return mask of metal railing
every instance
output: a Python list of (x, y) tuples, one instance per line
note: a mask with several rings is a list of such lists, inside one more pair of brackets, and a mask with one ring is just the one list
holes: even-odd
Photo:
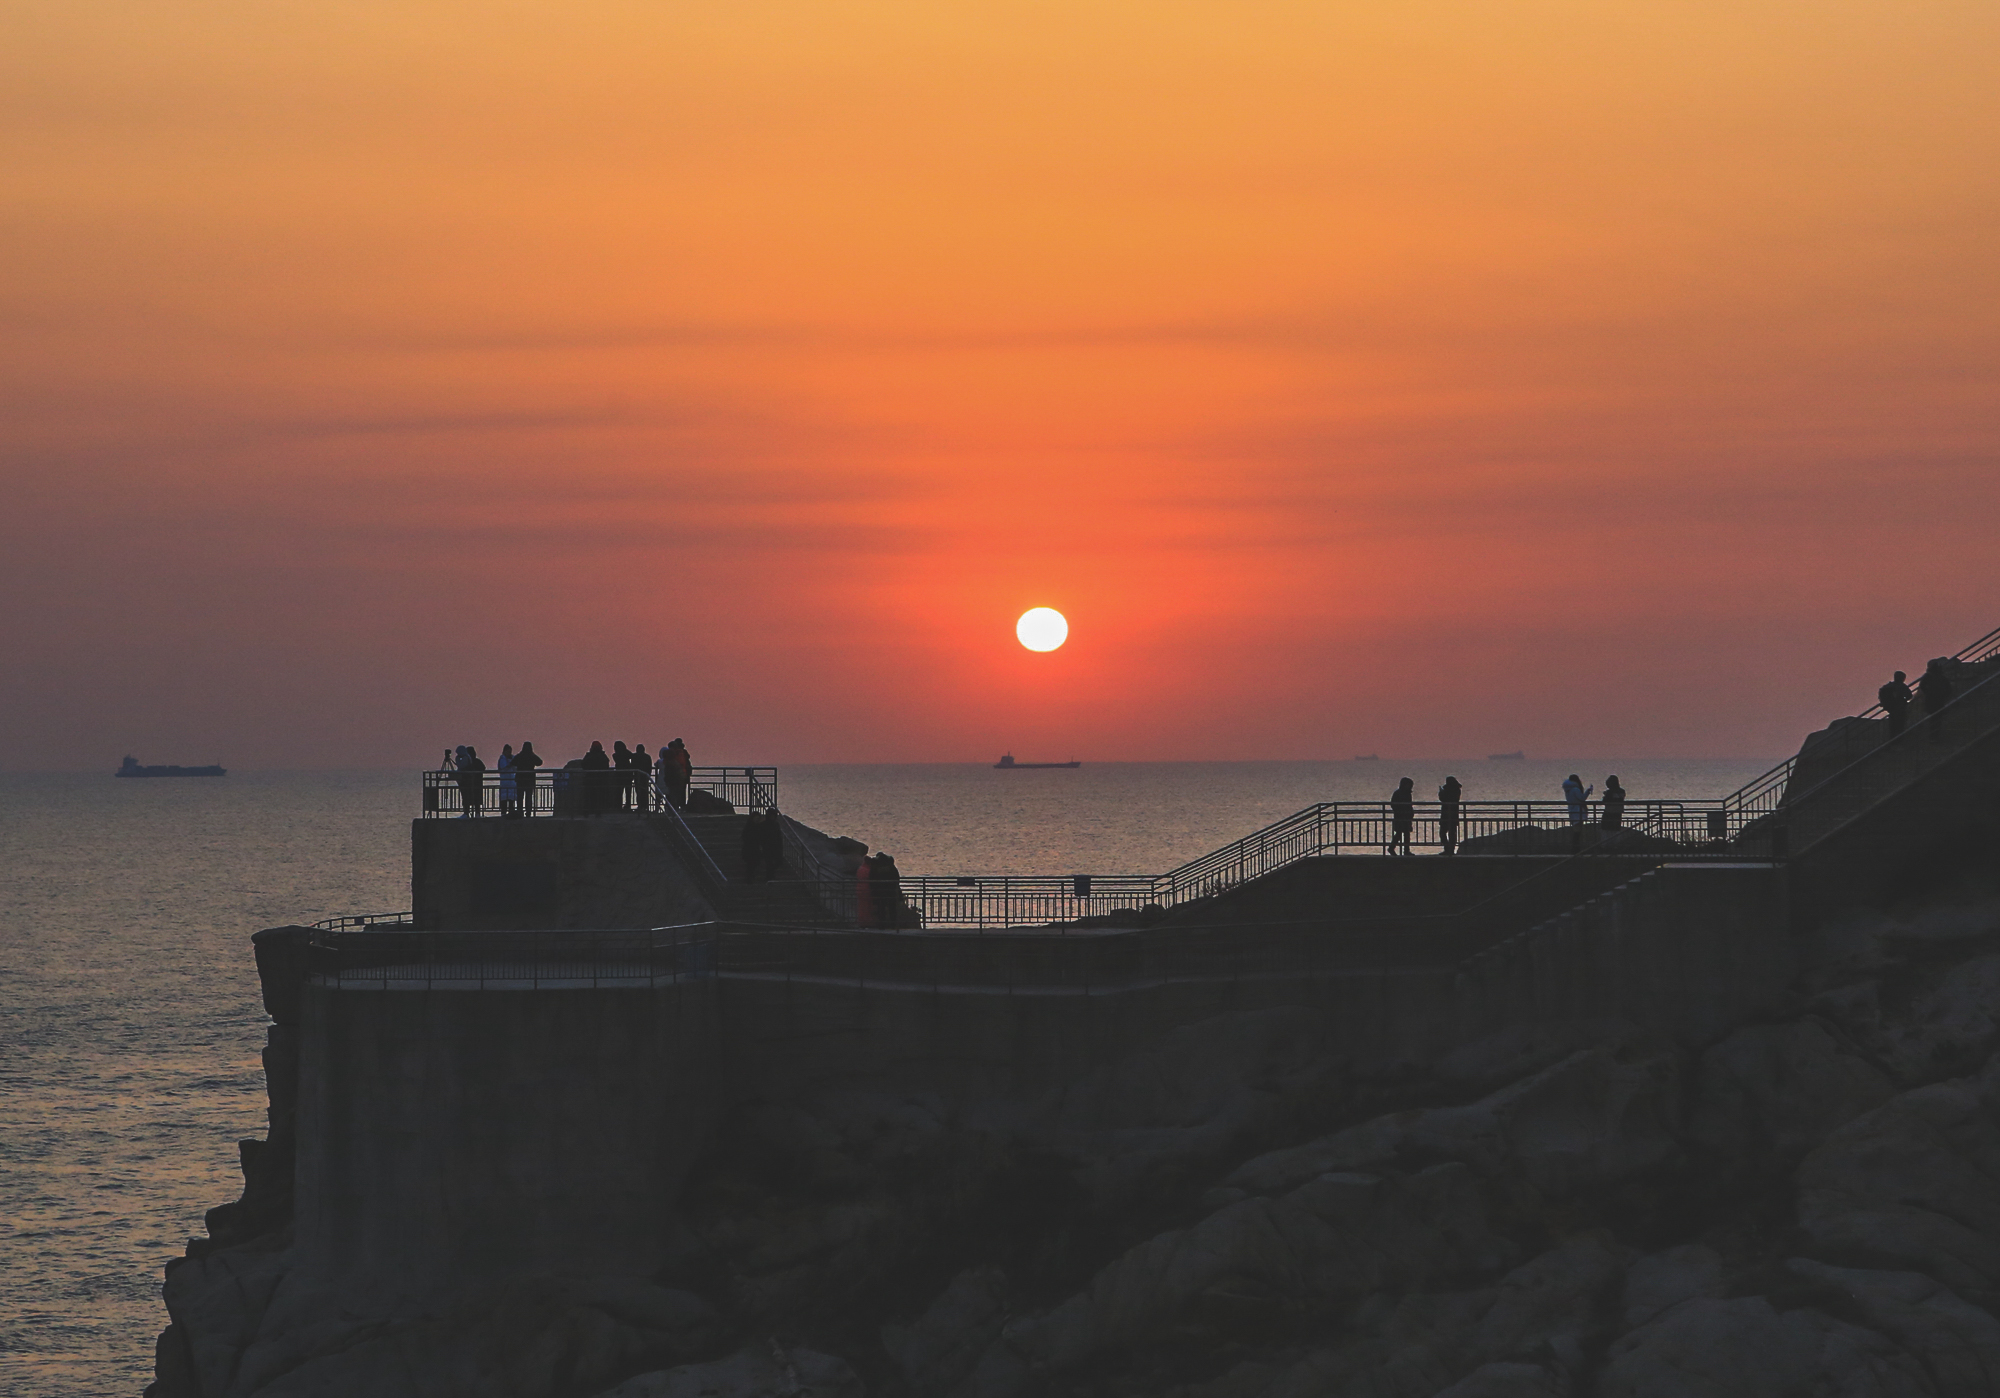
[[(519, 771), (438, 769), (421, 773), (421, 814), (425, 817), (534, 817), (591, 815), (622, 811), (659, 811), (671, 808), (670, 791), (656, 771), (637, 769), (588, 769), (569, 765)], [(774, 767), (694, 767), (689, 791), (702, 791), (726, 801), (739, 810), (751, 811), (775, 807), (778, 799), (778, 769)]]
[(378, 930), (406, 931), (412, 929), (414, 918), (413, 911), (406, 910), (392, 913), (351, 915), (320, 920), (312, 924), (314, 929), (327, 932)]
[[(1784, 803), (1802, 753), (1787, 758), (1722, 799), (1738, 829), (1760, 817), (1771, 815)], [(1830, 724), (1827, 738), (1810, 753), (1816, 762), (1823, 756), (1830, 762), (1843, 766), (1883, 740), (1870, 721), (1887, 716), (1879, 701), (1847, 721)], [(2000, 628), (1995, 628), (1947, 659), (1971, 666), (2000, 656)], [(1920, 711), (1918, 724), (1924, 720)]]
[[(868, 883), (819, 863), (796, 838), (788, 848), (801, 881), (828, 911), (844, 922), (880, 928), (1022, 926), (1165, 910), (1235, 888), (1300, 860), (1363, 851), (1380, 856), (1389, 847), (1395, 816), (1387, 802), (1320, 803), (1164, 874), (992, 875), (904, 875), (893, 885)], [(1618, 828), (1603, 827), (1601, 802), (1585, 803), (1583, 824), (1572, 824), (1566, 801), (1460, 802), (1457, 823), (1458, 843), (1519, 832), (1522, 838), (1466, 853), (1494, 857), (1588, 859), (1598, 855), (1686, 860), (1760, 858), (1766, 851), (1748, 848), (1720, 802), (1628, 801)], [(1413, 809), (1412, 847), (1436, 850), (1442, 846), (1443, 809), (1439, 803), (1420, 803)]]

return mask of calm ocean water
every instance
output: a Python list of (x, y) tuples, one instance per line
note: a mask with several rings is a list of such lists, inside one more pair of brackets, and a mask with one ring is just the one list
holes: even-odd
[[(201, 1226), (202, 1211), (239, 1193), (235, 1141), (264, 1131), (260, 1049), (265, 1025), (247, 935), (263, 926), (408, 906), (408, 824), (418, 800), (415, 775), (401, 772), (237, 773), (219, 780), (114, 781), (104, 774), (0, 774), (0, 1183), (0, 1393), (20, 1397), (134, 1395), (150, 1380), (153, 1339), (166, 1320), (159, 1299), (161, 1268)], [(1314, 763), (1094, 764), (1075, 771), (996, 771), (984, 766), (820, 766), (783, 769), (780, 798), (790, 815), (893, 852), (905, 873), (1158, 872), (1318, 800), (1383, 799), (1403, 774), (1426, 796), (1452, 771), (1473, 799), (1553, 797), (1571, 769), (1597, 785), (1615, 770), (1634, 796), (1720, 796), (1765, 769), (1768, 761), (1608, 761), (1602, 759), (1495, 763), (1482, 760)]]

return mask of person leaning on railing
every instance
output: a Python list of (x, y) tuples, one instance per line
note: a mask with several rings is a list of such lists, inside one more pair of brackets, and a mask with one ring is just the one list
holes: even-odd
[(1917, 683), (1924, 707), (1925, 717), (1931, 728), (1932, 741), (1941, 740), (1944, 736), (1941, 717), (1942, 711), (1953, 696), (1953, 685), (1946, 671), (1944, 660), (1934, 659), (1928, 663), (1926, 670)]
[(1437, 792), (1440, 808), (1439, 821), (1440, 841), (1443, 856), (1455, 856), (1458, 841), (1459, 810), (1463, 792), (1463, 786), (1455, 776), (1448, 776)]
[(461, 818), (469, 817), (480, 812), (483, 806), (483, 783), (486, 767), (473, 746), (467, 745), (457, 763), (457, 783), (460, 789), (462, 806)]
[(1412, 855), (1411, 840), (1414, 824), (1414, 805), (1413, 778), (1403, 777), (1390, 799), (1392, 822), (1391, 839), (1384, 852), (1393, 856), (1399, 852), (1405, 856)]
[(1914, 696), (1906, 680), (1906, 673), (1899, 670), (1894, 672), (1893, 679), (1878, 689), (1878, 701), (1887, 716), (1889, 736), (1892, 740), (1906, 730), (1908, 719), (1908, 712)]
[(1617, 775), (1607, 776), (1602, 802), (1603, 809), (1600, 824), (1606, 830), (1620, 829), (1627, 795)]
[(684, 809), (687, 805), (693, 770), (691, 758), (683, 739), (677, 737), (671, 741), (666, 752), (668, 783), (667, 800), (677, 810)]
[(536, 769), (543, 765), (543, 760), (534, 751), (531, 742), (524, 741), (519, 752), (515, 754), (513, 762), (513, 773), (517, 791), (517, 814), (523, 816), (532, 815), (534, 810), (534, 795), (536, 783)]

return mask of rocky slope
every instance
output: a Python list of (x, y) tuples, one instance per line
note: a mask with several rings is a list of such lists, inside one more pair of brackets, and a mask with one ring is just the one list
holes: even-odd
[(1857, 912), (1817, 935), (1786, 1013), (1701, 1046), (1657, 1042), (1616, 1024), (1542, 1025), (1362, 1081), (1326, 1050), (1309, 1011), (1272, 1010), (1201, 1022), (1033, 1101), (970, 1103), (852, 1091), (736, 1110), (689, 1188), (672, 1263), (648, 1281), (526, 1276), (416, 1315), (369, 1315), (366, 1304), (316, 1293), (291, 1266), (283, 1198), (248, 1151), (249, 1195), (170, 1268), (156, 1398), (305, 1395), (606, 1395), (1009, 1398), (1175, 1394), (1191, 1398), (1488, 1398), (2000, 1394), (2000, 895), (1968, 884), (1892, 913)]

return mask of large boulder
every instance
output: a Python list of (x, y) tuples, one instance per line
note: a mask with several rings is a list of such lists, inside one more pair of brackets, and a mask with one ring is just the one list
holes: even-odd
[(1702, 1054), (1688, 1134), (1721, 1156), (1726, 1169), (1774, 1175), (1788, 1171), (1835, 1128), (1885, 1103), (1894, 1091), (1886, 1076), (1863, 1059), (1841, 1050), (1831, 1035), (1817, 1023), (1808, 1020), (1779, 1025), (1752, 1026), (1731, 1035)]
[(1892, 1071), (1904, 1083), (1923, 1083), (1975, 1071), (2000, 1045), (2000, 954), (1971, 959), (1951, 969), (1937, 986), (1915, 1003), (1907, 1024), (1882, 1035), (1882, 1054)]
[(1088, 1287), (1046, 1313), (1018, 1318), (1006, 1325), (1000, 1341), (1032, 1366), (1053, 1372), (1075, 1369), (1098, 1354), (1147, 1344), (1164, 1335), (1251, 1331), (1288, 1324), (1305, 1306), (1347, 1303), (1376, 1291), (1400, 1292), (1437, 1278), (1491, 1275), (1504, 1263), (1512, 1247), (1488, 1229), (1480, 1183), (1465, 1165), (1447, 1163), (1408, 1177), (1343, 1173), (1320, 1177), (1276, 1200), (1254, 1198), (1231, 1204), (1192, 1227), (1158, 1234), (1101, 1269)]
[(1696, 1299), (1721, 1297), (1724, 1287), (1722, 1258), (1713, 1248), (1699, 1244), (1685, 1244), (1642, 1257), (1626, 1272), (1622, 1298), (1623, 1329), (1637, 1329), (1684, 1302)]
[(1813, 1253), (1823, 1260), (1860, 1267), (1923, 1271), (1978, 1301), (2000, 1300), (2000, 1192), (1993, 1188), (2000, 1171), (2000, 1059), (1976, 1076), (1912, 1089), (1840, 1128), (1805, 1158), (1797, 1173), (1797, 1222)]
[(638, 1375), (602, 1392), (598, 1398), (863, 1398), (864, 1387), (850, 1366), (840, 1358), (804, 1348), (790, 1347), (773, 1340), (745, 1348), (716, 1362), (679, 1366)]
[(1881, 1332), (1922, 1361), (1942, 1395), (2000, 1393), (2000, 1320), (1965, 1301), (1949, 1288), (1923, 1274), (1838, 1268), (1805, 1259), (1793, 1259), (1788, 1265), (1793, 1272), (1846, 1298), (1871, 1328)]
[(1780, 1313), (1762, 1296), (1733, 1299), (1693, 1299), (1675, 1307), (1612, 1345), (1597, 1389), (1602, 1398), (1944, 1398), (1916, 1359), (1876, 1332), (1843, 1322), (1809, 1307)]
[(1249, 1193), (1276, 1194), (1324, 1171), (1411, 1167), (1437, 1161), (1461, 1161), (1488, 1175), (1515, 1174), (1550, 1198), (1618, 1185), (1678, 1158), (1679, 1065), (1670, 1052), (1629, 1056), (1602, 1046), (1577, 1051), (1555, 1064), (1465, 1106), (1424, 1109), (1390, 1115), (1246, 1162), (1228, 1177), (1227, 1186)]
[(187, 1353), (203, 1395), (226, 1395), (234, 1389), (246, 1354), (254, 1344), (265, 1314), (285, 1277), (292, 1261), (284, 1235), (273, 1235), (246, 1246), (214, 1250), (170, 1263), (162, 1293), (172, 1322), (187, 1339)]

